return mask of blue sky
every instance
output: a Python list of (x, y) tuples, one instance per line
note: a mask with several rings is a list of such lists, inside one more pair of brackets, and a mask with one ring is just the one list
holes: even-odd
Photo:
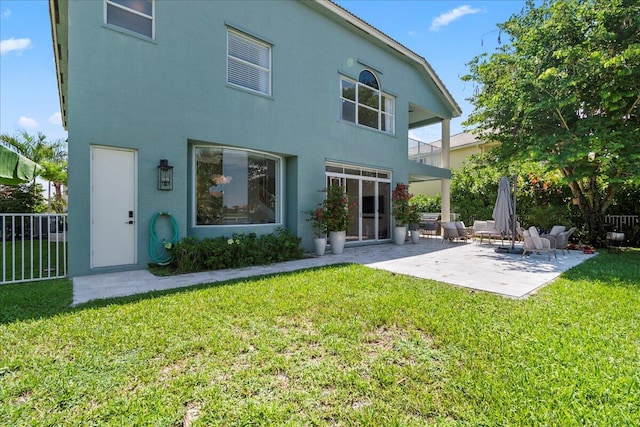
[[(498, 45), (498, 33), (496, 24), (507, 20), (512, 14), (520, 12), (525, 4), (525, 0), (464, 1), (397, 0), (339, 0), (337, 3), (402, 44), (427, 59), (463, 110), (463, 116), (452, 121), (451, 129), (452, 135), (462, 131), (462, 121), (473, 109), (466, 100), (473, 92), (473, 84), (462, 82), (459, 77), (467, 73), (467, 63), (475, 56), (483, 52), (493, 52)], [(47, 0), (24, 0), (18, 1), (0, 0), (0, 132), (13, 134), (22, 129), (34, 134), (42, 131), (50, 140), (66, 139), (67, 135), (61, 124)], [(428, 129), (414, 136), (426, 141), (440, 139), (440, 130)]]

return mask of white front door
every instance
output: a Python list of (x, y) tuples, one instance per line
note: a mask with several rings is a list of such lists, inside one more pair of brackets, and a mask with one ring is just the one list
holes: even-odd
[(100, 147), (92, 147), (91, 160), (91, 268), (135, 264), (137, 251), (136, 247), (137, 223), (136, 204), (137, 160), (135, 151), (120, 149)]

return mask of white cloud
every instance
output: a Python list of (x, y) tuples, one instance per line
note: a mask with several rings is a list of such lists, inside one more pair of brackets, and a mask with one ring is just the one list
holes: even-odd
[(48, 122), (53, 125), (62, 125), (62, 119), (61, 112), (57, 112), (53, 114), (48, 118)]
[(18, 121), (18, 125), (23, 128), (37, 128), (39, 125), (37, 121), (35, 119), (24, 116), (21, 116)]
[(21, 52), (27, 49), (32, 47), (31, 40), (27, 38), (21, 39), (9, 38), (11, 39), (0, 40), (0, 54), (4, 55), (12, 51), (16, 51)]
[(473, 8), (468, 5), (464, 5), (444, 13), (437, 17), (433, 19), (431, 26), (429, 29), (431, 31), (438, 31), (440, 27), (445, 26), (457, 19), (465, 15), (478, 13), (483, 10), (478, 8)]
[(11, 10), (7, 9), (6, 9), (1, 13), (2, 18), (7, 19), (9, 18), (11, 14)]

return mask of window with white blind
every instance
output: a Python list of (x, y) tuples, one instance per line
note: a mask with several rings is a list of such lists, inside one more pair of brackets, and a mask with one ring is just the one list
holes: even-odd
[(371, 71), (363, 70), (360, 74), (357, 82), (345, 77), (340, 77), (341, 103), (341, 119), (393, 134), (395, 131), (395, 98), (381, 91), (376, 77)]
[(228, 37), (227, 44), (228, 49), (227, 62), (227, 83), (238, 86), (267, 95), (271, 95), (271, 46), (265, 43), (235, 31), (228, 30), (227, 37)]
[(150, 38), (154, 38), (154, 0), (105, 0), (105, 20), (106, 24), (112, 25), (146, 36)]

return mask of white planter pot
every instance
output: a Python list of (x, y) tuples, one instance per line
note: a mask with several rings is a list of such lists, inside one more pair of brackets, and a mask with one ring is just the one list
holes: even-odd
[(314, 238), (315, 251), (316, 255), (321, 256), (325, 254), (326, 247), (327, 243), (327, 238), (325, 237), (316, 237), (318, 238)]
[(407, 234), (407, 231), (406, 226), (396, 226), (394, 229), (394, 234), (393, 239), (395, 244), (398, 245), (404, 245)]
[(346, 231), (329, 231), (329, 242), (331, 246), (331, 250), (333, 254), (343, 254), (344, 246), (346, 238)]
[(420, 234), (419, 230), (412, 230), (411, 232), (410, 230), (411, 240), (413, 244), (415, 244), (419, 243), (420, 235)]

